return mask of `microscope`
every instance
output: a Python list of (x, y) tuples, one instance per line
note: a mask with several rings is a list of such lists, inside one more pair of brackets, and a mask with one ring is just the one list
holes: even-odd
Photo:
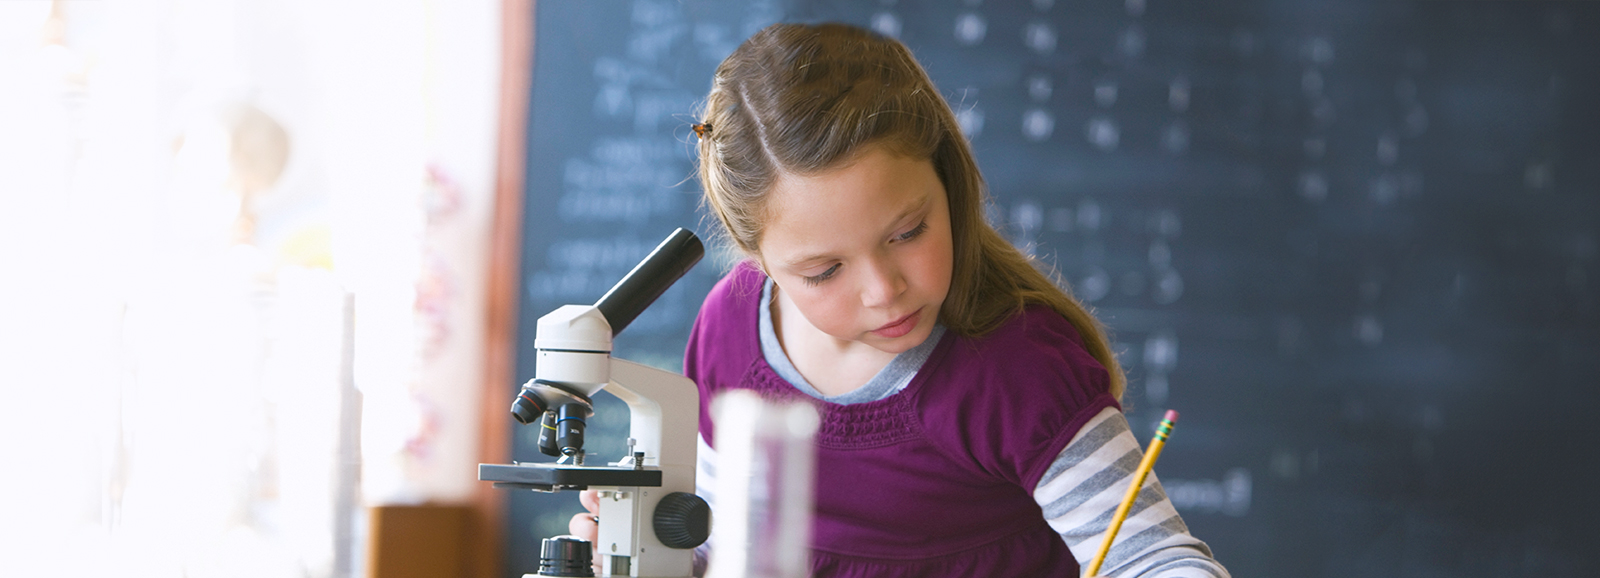
[[(535, 377), (523, 385), (510, 411), (520, 424), (539, 424), (538, 449), (558, 462), (479, 464), (478, 480), (494, 482), (494, 487), (548, 492), (597, 489), (600, 504), (596, 544), (569, 535), (543, 539), (539, 572), (523, 577), (594, 576), (590, 558), (600, 561), (602, 576), (661, 577), (691, 577), (692, 550), (708, 538), (710, 511), (705, 501), (694, 494), (700, 394), (693, 381), (681, 375), (612, 357), (612, 339), (699, 261), (705, 252), (701, 242), (692, 232), (679, 228), (593, 305), (565, 305), (540, 318), (537, 324)], [(583, 444), (586, 421), (594, 412), (593, 396), (604, 389), (624, 401), (631, 412), (627, 455), (603, 465), (586, 465)]]

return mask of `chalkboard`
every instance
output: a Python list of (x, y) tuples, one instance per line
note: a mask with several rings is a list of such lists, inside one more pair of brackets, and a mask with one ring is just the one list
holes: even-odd
[[(1600, 405), (1600, 41), (1600, 4), (1583, 2), (1285, 1), (1212, 2), (1143, 0), (874, 2), (654, 0), (626, 2), (538, 1), (530, 108), (518, 376), (533, 375), (533, 322), (562, 303), (591, 303), (676, 226), (712, 233), (693, 175), (692, 118), (717, 63), (749, 34), (775, 21), (845, 21), (898, 37), (914, 50), (958, 113), (996, 200), (989, 217), (1015, 244), (1056, 268), (1110, 327), (1131, 381), (1124, 405), (1142, 440), (1168, 407), (1184, 415), (1156, 470), (1192, 530), (1236, 576), (1591, 576), (1600, 574), (1600, 500), (1591, 495), (1600, 466), (1581, 425)], [(733, 259), (715, 252), (618, 338), (616, 355), (675, 370), (699, 301)], [(560, 533), (577, 507), (575, 495), (513, 496), (507, 531), (507, 577), (535, 569), (538, 539)], [(610, 398), (589, 431), (626, 430), (625, 409)], [(531, 428), (516, 429), (514, 459), (539, 461)], [(621, 453), (620, 437), (600, 437), (589, 448), (605, 456)]]

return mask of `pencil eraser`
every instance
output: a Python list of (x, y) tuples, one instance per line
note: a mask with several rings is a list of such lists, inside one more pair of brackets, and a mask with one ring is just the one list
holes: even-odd
[(1178, 417), (1178, 412), (1174, 410), (1168, 410), (1164, 416), (1164, 420), (1169, 421), (1175, 423)]

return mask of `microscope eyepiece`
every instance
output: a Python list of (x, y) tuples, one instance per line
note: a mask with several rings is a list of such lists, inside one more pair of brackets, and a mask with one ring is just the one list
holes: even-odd
[(600, 310), (612, 329), (613, 335), (619, 334), (640, 314), (697, 263), (705, 253), (703, 244), (693, 232), (679, 228), (657, 246), (651, 253), (595, 303), (595, 307)]

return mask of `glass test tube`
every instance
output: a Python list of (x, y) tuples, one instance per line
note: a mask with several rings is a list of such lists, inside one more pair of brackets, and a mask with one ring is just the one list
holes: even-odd
[(783, 403), (767, 401), (750, 391), (735, 390), (723, 394), (714, 401), (716, 458), (715, 513), (708, 578), (801, 578), (808, 575), (816, 452), (815, 439), (820, 422), (817, 410), (806, 402)]

